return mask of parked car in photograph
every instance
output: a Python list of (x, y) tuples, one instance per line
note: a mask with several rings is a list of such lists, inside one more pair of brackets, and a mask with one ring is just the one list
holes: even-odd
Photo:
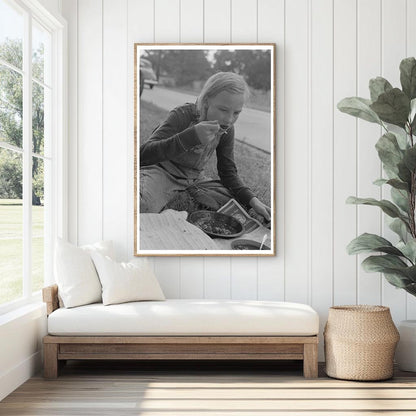
[(152, 64), (149, 60), (142, 58), (140, 60), (140, 95), (141, 97), (144, 87), (145, 84), (149, 86), (151, 90), (155, 84), (156, 86), (158, 83), (156, 75), (153, 70), (152, 65)]

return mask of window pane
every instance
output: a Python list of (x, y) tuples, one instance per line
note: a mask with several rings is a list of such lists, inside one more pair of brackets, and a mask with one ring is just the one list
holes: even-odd
[(50, 85), (50, 59), (51, 37), (49, 32), (44, 29), (35, 21), (33, 21), (32, 30), (32, 64), (33, 78), (43, 82), (48, 85)]
[(23, 61), (22, 56), (22, 51), (24, 28), (24, 18), (21, 12), (12, 7), (12, 3), (4, 0), (0, 0), (0, 16), (2, 17), (0, 27), (0, 59), (2, 59), (8, 63), (22, 70), (22, 65)]
[(23, 131), (22, 120), (23, 116), (22, 87), (22, 76), (18, 73), (4, 66), (0, 65), (0, 142), (2, 141), (7, 142), (21, 148), (23, 139)]
[(42, 159), (34, 157), (33, 159), (32, 172), (32, 291), (38, 291), (43, 287), (44, 275), (44, 162)]
[(32, 98), (33, 96), (32, 105), (32, 151), (37, 154), (44, 155), (44, 135), (45, 125), (44, 127), (45, 119), (45, 103), (44, 88), (33, 81), (32, 86)]
[(23, 274), (23, 217), (22, 194), (22, 158), (21, 154), (5, 149), (0, 148), (0, 304), (16, 299), (22, 296), (23, 292), (22, 286)]

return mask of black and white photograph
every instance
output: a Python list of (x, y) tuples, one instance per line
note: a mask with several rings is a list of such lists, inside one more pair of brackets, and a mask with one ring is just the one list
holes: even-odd
[(275, 255), (275, 116), (274, 112), (275, 90), (275, 44), (135, 44), (135, 255), (213, 255), (266, 256)]

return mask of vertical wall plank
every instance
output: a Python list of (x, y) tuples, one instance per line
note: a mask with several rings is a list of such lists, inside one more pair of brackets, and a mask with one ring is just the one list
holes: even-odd
[[(416, 16), (416, 2), (413, 0), (407, 0), (407, 20), (406, 24), (407, 32), (407, 46), (406, 57), (416, 57), (416, 26), (414, 23), (414, 16)], [(416, 319), (416, 297), (409, 294), (407, 294), (407, 312), (406, 319)]]
[(187, 43), (202, 43), (204, 36), (204, 0), (180, 0), (180, 42)]
[(181, 258), (180, 265), (180, 298), (186, 298), (197, 299), (204, 298), (204, 261), (202, 257), (185, 257)]
[(414, 17), (416, 14), (416, 2), (413, 0), (407, 0), (406, 4), (407, 10), (406, 15), (407, 43), (407, 47), (406, 56), (409, 57), (416, 57), (416, 26), (414, 23)]
[(257, 5), (257, 0), (231, 0), (231, 41), (234, 43), (256, 43), (257, 39), (257, 12), (258, 14)]
[[(78, 227), (78, 191), (77, 187), (78, 181), (78, 93), (69, 93), (68, 100), (68, 191), (68, 240), (74, 244), (78, 244), (78, 237), (77, 233)], [(66, 19), (68, 23), (68, 92), (77, 92), (78, 79), (78, 3), (71, 0), (63, 0), (62, 5), (62, 14)]]
[(204, 42), (209, 43), (218, 43), (225, 42), (227, 43), (231, 41), (231, 0), (213, 0), (207, 1), (205, 0), (204, 5)]
[[(246, 42), (257, 43), (257, 0), (240, 0), (238, 1), (231, 1), (231, 14), (232, 18), (231, 29), (231, 38), (233, 43), (242, 43)], [(231, 257), (231, 296), (235, 299), (257, 299), (257, 265), (258, 259), (255, 257), (242, 258), (238, 257)], [(238, 121), (236, 125), (238, 127)]]
[[(400, 86), (400, 75), (399, 68), (400, 62), (406, 55), (406, 0), (382, 0), (382, 36), (383, 40), (382, 49), (382, 75), (394, 86)], [(382, 303), (391, 308), (392, 316), (395, 322), (406, 319), (406, 294), (403, 290), (398, 290), (383, 279), (383, 287)], [(391, 239), (395, 235), (385, 226), (384, 233), (387, 239)], [(383, 198), (390, 198), (390, 191), (386, 189), (383, 193)], [(402, 25), (397, 23), (402, 21)]]
[[(209, 43), (228, 43), (231, 39), (231, 0), (212, 0), (208, 1), (204, 0), (204, 42)], [(231, 262), (230, 258), (224, 257), (207, 257), (205, 260), (205, 278), (204, 282), (205, 288), (205, 298), (231, 298)]]
[[(310, 148), (311, 156), (310, 176), (311, 209), (311, 303), (314, 308), (321, 316), (326, 317), (330, 306), (332, 306), (332, 285), (333, 263), (332, 255), (333, 239), (333, 212), (332, 208), (333, 194), (333, 115), (334, 111), (333, 90), (333, 0), (315, 0), (311, 11), (310, 22), (311, 72), (310, 76), (311, 82), (311, 144)], [(326, 319), (320, 319), (321, 333), (322, 334)], [(321, 361), (323, 358), (323, 341), (319, 349)]]
[(231, 299), (249, 299), (253, 300), (257, 299), (257, 258), (245, 257), (238, 258), (234, 257), (231, 262)]
[[(155, 14), (154, 18), (155, 24), (155, 36), (154, 41), (157, 43), (170, 43), (179, 42), (180, 30), (180, 5), (179, 0), (155, 0)], [(172, 298), (180, 298), (181, 294), (181, 284), (180, 280), (181, 272), (181, 261), (179, 257), (163, 257), (154, 259), (155, 268), (155, 272), (167, 297)]]
[(230, 258), (226, 257), (209, 257), (205, 259), (205, 272), (204, 270), (205, 278), (204, 280), (205, 286), (204, 290), (205, 298), (212, 299), (231, 299), (231, 267)]
[(127, 226), (127, 172), (126, 167), (128, 162), (127, 151), (127, 142), (128, 138), (126, 118), (127, 108), (127, 85), (125, 77), (121, 77), (120, 73), (127, 74), (128, 54), (127, 31), (127, 0), (123, 0), (116, 3), (110, 0), (103, 0), (103, 7), (103, 239), (113, 239), (116, 254), (118, 258), (124, 257), (127, 250), (126, 240)]
[(103, 205), (102, 190), (103, 186), (102, 165), (102, 49), (102, 2), (94, 0), (78, 1), (78, 68), (83, 69), (78, 71), (78, 182), (77, 186), (78, 192), (78, 244), (90, 243), (102, 239), (102, 213)]
[[(203, 28), (203, 0), (180, 0), (180, 41), (185, 43), (187, 42), (191, 43), (202, 42), (204, 37)], [(204, 298), (204, 257), (184, 257), (180, 259), (181, 268), (180, 271), (180, 277), (181, 281), (180, 286), (181, 289), (180, 298)]]
[[(334, 288), (333, 299), (335, 305), (344, 304), (355, 304), (357, 300), (356, 267), (357, 261), (355, 256), (348, 256), (346, 252), (346, 246), (356, 235), (356, 207), (345, 203), (348, 196), (356, 194), (356, 120), (352, 117), (335, 110), (334, 117), (334, 176), (333, 180), (334, 194), (333, 204), (334, 208), (334, 244), (333, 248), (334, 258)], [(357, 63), (356, 54), (356, 1), (334, 0), (334, 106), (343, 98), (350, 96), (356, 96), (357, 92), (356, 83), (356, 67)]]
[(152, 43), (154, 40), (154, 4), (153, 0), (142, 0), (139, 2), (136, 0), (128, 0), (127, 8), (128, 18), (128, 43), (127, 88), (128, 111), (126, 115), (127, 121), (127, 164), (126, 168), (127, 172), (127, 223), (126, 244), (128, 250), (125, 257), (130, 258), (134, 252), (134, 43)]
[(284, 124), (284, 115), (285, 109), (284, 100), (285, 88), (284, 65), (285, 29), (285, 0), (258, 0), (258, 43), (276, 43), (276, 65), (275, 86), (276, 90), (275, 123), (275, 165), (276, 175), (275, 179), (276, 195), (275, 208), (276, 214), (275, 218), (276, 224), (276, 256), (269, 258), (262, 257), (258, 259), (258, 298), (268, 300), (284, 300), (284, 294), (284, 225), (284, 167), (285, 163), (284, 154), (285, 145)]
[(154, 272), (157, 278), (164, 293), (166, 298), (173, 298), (175, 299), (180, 298), (181, 291), (180, 278), (180, 271), (181, 273), (180, 263), (177, 258), (172, 258), (167, 257), (163, 258), (156, 258), (153, 260), (154, 268)]
[[(357, 43), (358, 47), (357, 77), (358, 96), (366, 98), (371, 96), (368, 88), (369, 80), (381, 74), (381, 0), (370, 0), (365, 2), (357, 2), (358, 25), (357, 29), (358, 39)], [(360, 120), (358, 124), (357, 145), (358, 187), (357, 192), (360, 197), (371, 197), (377, 199), (381, 199), (381, 188), (372, 183), (381, 176), (381, 165), (375, 147), (377, 140), (383, 133), (378, 125)], [(363, 304), (381, 304), (381, 277), (379, 273), (367, 273), (361, 268), (361, 263), (368, 255), (358, 255), (358, 279), (357, 302)], [(381, 210), (376, 207), (358, 206), (357, 229), (357, 234), (368, 233), (381, 234)]]
[(179, 42), (180, 26), (180, 0), (154, 0), (155, 4), (155, 38), (154, 40), (156, 43), (161, 42), (172, 43)]
[(309, 143), (308, 130), (309, 104), (308, 100), (309, 88), (307, 75), (309, 66), (308, 43), (308, 0), (294, 0), (286, 3), (286, 9), (285, 66), (285, 92), (291, 91), (285, 95), (285, 137), (289, 138), (285, 142), (285, 283), (285, 301), (308, 302), (309, 270), (309, 206), (309, 182), (308, 159)]

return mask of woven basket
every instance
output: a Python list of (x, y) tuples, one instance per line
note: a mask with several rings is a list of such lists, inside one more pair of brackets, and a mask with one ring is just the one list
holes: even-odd
[(399, 339), (399, 333), (392, 320), (389, 308), (383, 306), (353, 305), (331, 307), (324, 332), (326, 371), (327, 375), (334, 378), (350, 380), (384, 380), (393, 377), (393, 361), (395, 349)]

